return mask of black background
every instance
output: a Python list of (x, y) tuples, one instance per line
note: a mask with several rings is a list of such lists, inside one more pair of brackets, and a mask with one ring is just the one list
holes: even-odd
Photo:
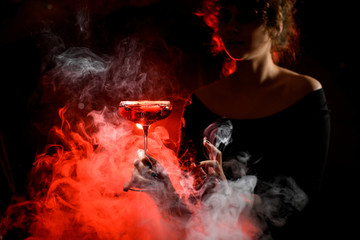
[[(6, 0), (1, 2), (0, 57), (1, 61), (0, 82), (0, 131), (3, 147), (1, 151), (1, 160), (5, 163), (5, 153), (10, 163), (17, 195), (26, 195), (27, 174), (32, 166), (36, 153), (40, 151), (46, 142), (46, 127), (35, 123), (46, 117), (37, 107), (40, 98), (39, 87), (39, 78), (44, 70), (43, 59), (46, 42), (39, 41), (38, 34), (48, 24), (54, 32), (63, 39), (66, 47), (77, 46), (86, 46), (97, 51), (109, 51), (118, 39), (140, 30), (145, 26), (153, 26), (158, 29), (168, 43), (176, 45), (183, 51), (185, 59), (192, 61), (192, 56), (199, 56), (203, 63), (202, 67), (212, 66), (216, 60), (212, 59), (203, 44), (207, 39), (207, 33), (201, 21), (192, 14), (199, 5), (199, 0), (170, 1), (77, 1), (66, 1)], [(359, 48), (358, 33), (358, 8), (355, 1), (302, 0), (297, 3), (297, 16), (301, 32), (300, 49), (296, 63), (290, 66), (293, 70), (312, 76), (321, 82), (325, 91), (331, 113), (331, 136), (329, 156), (325, 171), (325, 182), (322, 194), (323, 208), (318, 210), (324, 217), (319, 220), (319, 231), (325, 239), (332, 237), (340, 239), (352, 239), (358, 231), (355, 224), (358, 218), (357, 183), (357, 162), (359, 158), (359, 98), (357, 84), (359, 80), (358, 69)], [(79, 34), (75, 16), (77, 11), (85, 5), (90, 14), (91, 38), (86, 38), (85, 34)], [(0, 208), (2, 214), (10, 202), (12, 193), (3, 171), (1, 171)], [(193, 63), (184, 64), (184, 75), (189, 76), (194, 75)], [(196, 88), (199, 80), (184, 81), (182, 84), (190, 90)]]

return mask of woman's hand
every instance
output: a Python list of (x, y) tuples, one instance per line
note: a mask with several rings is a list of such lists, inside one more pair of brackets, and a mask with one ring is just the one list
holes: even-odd
[(216, 148), (216, 147), (205, 138), (204, 137), (203, 144), (208, 152), (209, 156), (209, 160), (207, 160), (200, 162), (199, 167), (203, 167), (203, 168), (207, 169), (207, 175), (209, 176), (213, 176), (221, 180), (226, 182), (227, 181), (222, 167), (222, 152)]
[(221, 183), (225, 188), (225, 192), (229, 191), (228, 190), (228, 185), (222, 166), (222, 155), (221, 151), (217, 148), (205, 138), (204, 139), (203, 143), (209, 155), (209, 160), (202, 161), (196, 166), (192, 170), (192, 174), (194, 177), (194, 186), (196, 191), (200, 191), (199, 194), (202, 197), (214, 191), (215, 188)]
[(145, 154), (143, 150), (138, 150), (138, 156), (139, 158), (134, 161), (134, 168), (132, 176), (130, 182), (126, 183), (124, 187), (124, 191), (132, 190), (133, 191), (142, 191), (146, 192), (159, 190), (159, 188), (170, 187), (173, 191), (172, 185), (167, 173), (160, 163), (155, 159), (150, 156)]
[(129, 191), (127, 190), (146, 192), (154, 201), (157, 205), (160, 211), (169, 215), (184, 218), (190, 217), (191, 213), (184, 202), (180, 199), (176, 191), (173, 186), (171, 181), (166, 171), (160, 163), (155, 159), (148, 155), (145, 155), (143, 151), (139, 151), (138, 153), (139, 159), (134, 160), (134, 170), (130, 182), (126, 183), (124, 187), (124, 191)]

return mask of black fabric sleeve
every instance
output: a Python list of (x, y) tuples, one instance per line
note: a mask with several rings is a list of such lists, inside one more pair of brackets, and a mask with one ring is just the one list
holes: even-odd
[(325, 168), (329, 145), (330, 133), (330, 113), (328, 109), (324, 93), (322, 91), (312, 97), (310, 101), (305, 101), (303, 107), (302, 115), (298, 116), (299, 122), (298, 127), (293, 133), (297, 137), (292, 140), (291, 149), (288, 150), (293, 157), (291, 165), (289, 168), (289, 175), (294, 179), (296, 183), (308, 196), (308, 202), (304, 209), (299, 213), (289, 218), (287, 224), (282, 228), (276, 228), (271, 230), (274, 239), (306, 239), (310, 236), (316, 238), (322, 234), (318, 231), (319, 227), (324, 220), (320, 210), (322, 205), (321, 189), (323, 182), (324, 168)]
[(307, 102), (303, 107), (307, 111), (299, 118), (301, 122), (300, 126), (296, 131), (298, 136), (295, 140), (294, 145), (293, 154), (298, 160), (294, 162), (293, 169), (294, 177), (296, 181), (310, 196), (315, 196), (320, 192), (323, 180), (323, 174), (328, 152), (330, 135), (330, 114), (327, 105), (325, 96), (323, 91), (313, 97), (312, 101)]

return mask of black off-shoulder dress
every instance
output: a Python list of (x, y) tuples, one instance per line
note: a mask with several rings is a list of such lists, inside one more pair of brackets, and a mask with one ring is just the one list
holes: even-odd
[[(297, 102), (284, 110), (263, 118), (241, 120), (237, 119), (226, 119), (210, 111), (195, 95), (191, 95), (191, 104), (185, 107), (184, 116), (184, 125), (181, 132), (181, 143), (178, 156), (184, 156), (185, 152), (194, 154), (196, 163), (207, 158), (204, 154), (202, 143), (204, 135), (204, 131), (209, 125), (214, 124), (219, 127), (230, 123), (232, 132), (230, 144), (226, 145), (219, 145), (223, 153), (223, 167), (227, 178), (234, 180), (240, 177), (245, 171), (247, 175), (255, 175), (258, 179), (258, 185), (255, 190), (259, 192), (263, 190), (261, 183), (271, 182), (278, 177), (291, 177), (296, 183), (307, 195), (309, 201), (302, 214), (304, 216), (280, 229), (273, 230), (274, 239), (298, 239), (310, 229), (312, 214), (316, 212), (317, 196), (321, 187), (324, 168), (328, 151), (330, 130), (330, 118), (325, 95), (323, 89), (319, 89), (308, 94)], [(244, 170), (237, 172), (235, 166)]]

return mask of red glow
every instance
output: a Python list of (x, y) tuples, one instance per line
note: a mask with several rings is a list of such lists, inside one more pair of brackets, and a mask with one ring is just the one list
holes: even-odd
[[(106, 120), (104, 112), (93, 112), (89, 114), (93, 119), (94, 126), (99, 130), (91, 135), (87, 133), (87, 124), (82, 121), (75, 123), (70, 112), (67, 108), (63, 108), (58, 111), (63, 124), (59, 127), (54, 127), (51, 134), (56, 143), (48, 145), (43, 153), (37, 155), (31, 175), (30, 191), (31, 201), (24, 201), (9, 207), (1, 223), (0, 234), (4, 234), (12, 227), (24, 227), (30, 231), (30, 239), (117, 239), (121, 240), (136, 239), (156, 240), (181, 239), (205, 239), (209, 236), (215, 236), (211, 239), (225, 239), (217, 236), (238, 236), (253, 235), (257, 230), (254, 224), (248, 221), (246, 212), (241, 221), (238, 216), (224, 215), (232, 206), (225, 203), (218, 207), (210, 205), (192, 205), (188, 203), (193, 215), (189, 221), (185, 221), (162, 214), (155, 202), (146, 193), (130, 192), (123, 192), (123, 187), (130, 179), (134, 168), (133, 163), (137, 156), (138, 149), (142, 149), (143, 139), (142, 135), (134, 134), (132, 123), (120, 118), (118, 125), (113, 124)], [(152, 146), (150, 154), (157, 159), (166, 170), (175, 189), (186, 202), (193, 192), (185, 186), (191, 185), (191, 179), (184, 179), (179, 167), (177, 158), (174, 152), (164, 146), (163, 142), (168, 136), (167, 131), (158, 125), (148, 136)], [(251, 194), (248, 200), (239, 205), (240, 212), (251, 205)], [(220, 213), (221, 219), (213, 220)]]
[(208, 25), (212, 30), (212, 50), (213, 54), (218, 54), (224, 51), (225, 51), (230, 58), (225, 60), (222, 71), (222, 75), (226, 76), (230, 75), (236, 71), (236, 60), (231, 58), (230, 54), (226, 51), (224, 44), (220, 36), (218, 26), (218, 12), (220, 8), (217, 4), (217, 0), (206, 0), (204, 1), (203, 2), (202, 9), (194, 14), (198, 15), (196, 16), (202, 17), (206, 25)]
[[(34, 200), (11, 206), (8, 210), (9, 218), (5, 218), (1, 225), (16, 226), (26, 221), (31, 221), (30, 232), (37, 239), (170, 239), (177, 239), (177, 236), (182, 236), (168, 223), (164, 223), (156, 205), (146, 194), (132, 193), (126, 193), (122, 191), (124, 185), (130, 178), (133, 168), (133, 162), (137, 157), (136, 151), (142, 148), (142, 136), (134, 135), (129, 124), (125, 122), (117, 126), (108, 123), (102, 119), (101, 113), (92, 113), (96, 125), (100, 130), (91, 137), (86, 134), (84, 122), (71, 126), (69, 119), (70, 115), (66, 108), (62, 108), (59, 112), (62, 122), (61, 127), (54, 127), (51, 134), (58, 144), (49, 144), (44, 152), (37, 156), (32, 173), (31, 193)], [(150, 139), (152, 148), (161, 155), (155, 155), (163, 165), (173, 173), (177, 160), (173, 152), (164, 148), (161, 142), (153, 139), (156, 135)], [(21, 210), (21, 216), (16, 219), (17, 223), (11, 223), (12, 213), (18, 215)], [(23, 211), (25, 207), (31, 209), (31, 216), (27, 216)]]
[(213, 31), (212, 40), (212, 49), (214, 54), (220, 53), (220, 52), (224, 50), (224, 46), (218, 31), (218, 16), (219, 6), (217, 6), (216, 0), (205, 0), (207, 1), (203, 1), (203, 5), (201, 10), (195, 13), (198, 16), (203, 17), (205, 24), (209, 26)]

